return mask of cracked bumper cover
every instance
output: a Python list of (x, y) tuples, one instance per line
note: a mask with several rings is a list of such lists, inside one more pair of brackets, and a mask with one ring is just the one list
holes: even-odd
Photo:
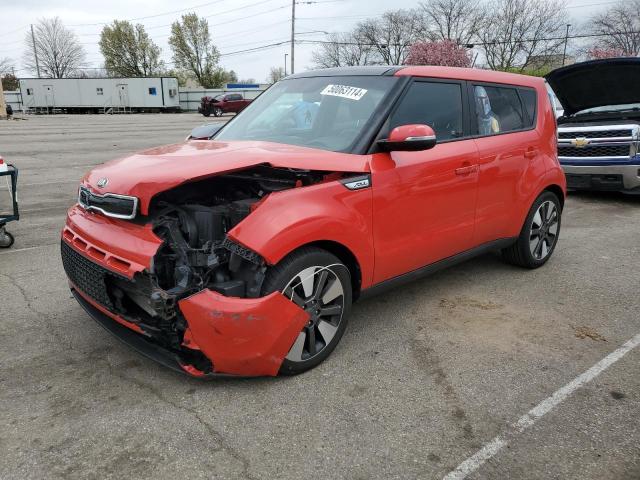
[(178, 305), (189, 325), (184, 342), (187, 347), (201, 350), (213, 363), (215, 372), (246, 376), (277, 375), (282, 362), (302, 329), (309, 319), (309, 314), (278, 292), (259, 298), (246, 298), (226, 297), (210, 290), (205, 290), (180, 301)]
[(185, 347), (202, 352), (213, 363), (213, 372), (205, 373), (184, 362), (178, 354), (154, 344), (135, 324), (126, 321), (97, 304), (72, 285), (72, 292), (80, 304), (90, 316), (114, 336), (144, 355), (172, 369), (198, 377), (229, 375), (238, 376), (276, 376), (283, 361), (297, 336), (310, 317), (307, 313), (277, 291), (265, 297), (249, 299), (224, 296), (209, 290), (204, 290), (180, 301), (179, 306), (188, 324), (183, 343)]

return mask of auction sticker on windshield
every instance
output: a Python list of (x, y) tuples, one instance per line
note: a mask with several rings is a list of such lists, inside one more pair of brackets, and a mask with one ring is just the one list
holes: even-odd
[(359, 100), (367, 93), (366, 89), (355, 87), (349, 86), (328, 84), (323, 90), (320, 94), (323, 95), (334, 96), (341, 97), (353, 100)]

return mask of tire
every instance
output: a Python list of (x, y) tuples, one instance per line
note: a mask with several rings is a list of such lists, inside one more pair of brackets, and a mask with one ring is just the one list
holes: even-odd
[(348, 269), (338, 258), (326, 251), (315, 247), (304, 247), (285, 257), (280, 263), (268, 270), (262, 290), (263, 296), (278, 290), (312, 315), (309, 322), (305, 325), (291, 348), (280, 369), (281, 375), (295, 375), (314, 368), (328, 357), (339, 342), (346, 328), (352, 302), (352, 290), (350, 273)]
[(214, 107), (213, 110), (213, 115), (216, 117), (221, 117), (223, 113), (222, 109), (219, 107)]
[(203, 109), (202, 112), (203, 116), (208, 117), (211, 115), (211, 109), (207, 107), (208, 108)]
[(13, 236), (13, 235), (6, 231), (4, 231), (4, 238), (0, 238), (0, 248), (9, 248), (14, 244), (15, 240)]
[(503, 258), (509, 263), (519, 266), (532, 269), (541, 267), (549, 260), (556, 246), (560, 233), (562, 209), (558, 197), (550, 191), (545, 191), (535, 200), (527, 216), (517, 241), (512, 245), (502, 250)]

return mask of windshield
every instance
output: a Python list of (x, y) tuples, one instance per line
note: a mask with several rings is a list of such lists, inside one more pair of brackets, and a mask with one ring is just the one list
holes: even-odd
[(610, 105), (591, 108), (579, 111), (575, 115), (589, 114), (587, 113), (610, 112), (614, 112), (632, 110), (640, 110), (640, 103), (631, 103), (633, 104)]
[(215, 140), (226, 141), (239, 140), (275, 142), (334, 151), (349, 152), (372, 118), (374, 113), (397, 81), (396, 77), (374, 76), (346, 76), (344, 77), (318, 77), (284, 80), (274, 85), (254, 101), (215, 136)]

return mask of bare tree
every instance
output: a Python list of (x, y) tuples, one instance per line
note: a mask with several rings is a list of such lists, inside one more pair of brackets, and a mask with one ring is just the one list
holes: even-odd
[(10, 58), (6, 57), (0, 59), (0, 76), (11, 73), (13, 72), (14, 66), (13, 62)]
[(105, 60), (105, 67), (110, 75), (117, 76), (133, 77), (155, 75), (160, 74), (164, 69), (164, 63), (160, 59), (161, 50), (150, 38), (142, 24), (134, 25), (128, 21), (122, 21), (114, 20), (113, 24), (103, 27), (99, 43), (101, 52)]
[[(62, 78), (73, 74), (84, 65), (85, 53), (76, 36), (73, 32), (65, 27), (59, 17), (40, 19), (34, 30), (35, 44), (35, 50), (39, 64), (41, 76), (52, 78)], [(34, 53), (34, 40), (29, 32), (25, 38), (25, 45), (24, 63), (26, 67), (36, 73), (36, 59)]]
[(424, 17), (428, 24), (428, 28), (435, 40), (450, 40), (462, 45), (473, 43), (472, 40), (476, 37), (485, 13), (480, 2), (472, 0), (427, 0), (420, 4)]
[(81, 69), (77, 71), (76, 75), (80, 78), (106, 78), (110, 77), (109, 72), (106, 68), (91, 68), (89, 69)]
[(372, 48), (378, 57), (374, 63), (379, 63), (389, 65), (398, 65), (403, 64), (409, 52), (410, 46), (418, 41), (425, 40), (429, 37), (421, 12), (414, 10), (396, 10), (385, 12), (380, 19), (370, 19), (358, 24), (354, 33), (357, 38), (362, 39), (362, 43)]
[(367, 65), (376, 63), (376, 55), (371, 45), (367, 44), (365, 40), (357, 32), (339, 33), (330, 34), (328, 41), (321, 44), (320, 48), (312, 53), (312, 59), (315, 65), (320, 68)]
[(605, 11), (592, 17), (589, 23), (589, 28), (591, 32), (602, 36), (598, 37), (592, 47), (600, 49), (620, 51), (621, 56), (636, 56), (640, 55), (640, 0), (630, 0), (628, 1), (622, 1), (614, 5)]
[(285, 77), (284, 68), (282, 67), (271, 67), (267, 78), (267, 82), (271, 84), (273, 84)]
[(489, 67), (495, 70), (511, 70), (524, 71), (535, 57), (544, 57), (558, 53), (564, 42), (564, 27), (567, 22), (567, 15), (564, 3), (551, 0), (494, 0), (489, 3), (478, 33)]
[(199, 18), (194, 12), (182, 16), (181, 21), (177, 21), (172, 24), (169, 43), (173, 51), (173, 59), (176, 67), (191, 72), (202, 86), (206, 88), (216, 88), (222, 86), (222, 77), (220, 73), (220, 69), (217, 65), (219, 58), (219, 51), (212, 42), (206, 18)]

